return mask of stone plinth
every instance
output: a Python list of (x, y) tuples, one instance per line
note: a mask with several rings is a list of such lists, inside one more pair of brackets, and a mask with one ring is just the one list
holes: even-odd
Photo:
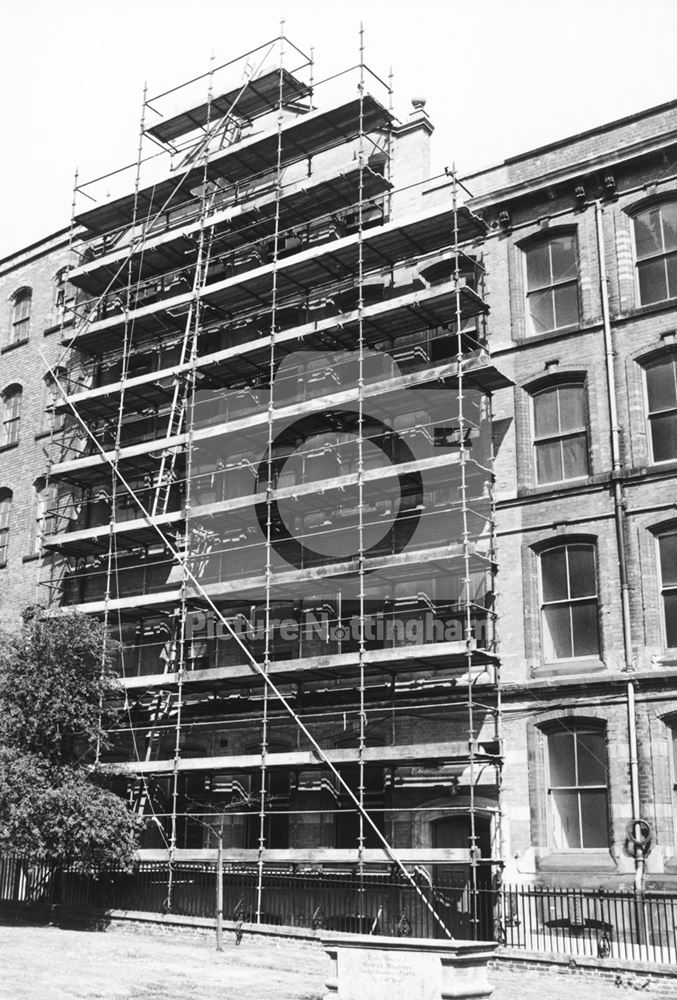
[(324, 933), (321, 938), (332, 963), (332, 970), (328, 979), (325, 1000), (451, 1000), (489, 997), (493, 991), (487, 977), (487, 963), (493, 956), (496, 945), (492, 943), (449, 940), (437, 940)]

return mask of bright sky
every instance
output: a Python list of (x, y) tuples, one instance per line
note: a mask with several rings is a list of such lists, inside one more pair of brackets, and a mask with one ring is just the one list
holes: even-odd
[(379, 0), (25, 0), (4, 0), (2, 7), (3, 53), (0, 62), (0, 94), (4, 148), (0, 163), (0, 258), (69, 223), (74, 167), (83, 181), (135, 159), (143, 83), (156, 93), (207, 70), (212, 50), (218, 64), (275, 36), (283, 13), (288, 37), (304, 50), (314, 47), (317, 77), (323, 77), (358, 62), (360, 20), (365, 24), (365, 61), (383, 77), (393, 68), (396, 115), (408, 116), (411, 96), (424, 96), (434, 125), (434, 168), (454, 162), (465, 173), (525, 150), (677, 97), (674, 73), (677, 5), (674, 0)]

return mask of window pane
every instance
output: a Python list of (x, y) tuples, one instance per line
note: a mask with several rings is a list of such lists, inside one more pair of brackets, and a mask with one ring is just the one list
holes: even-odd
[(549, 245), (545, 243), (537, 246), (529, 250), (526, 255), (527, 273), (527, 290), (530, 291), (534, 289), (542, 288), (551, 284), (551, 273), (550, 268)]
[(607, 785), (606, 753), (605, 742), (602, 733), (594, 733), (578, 732), (576, 736), (577, 750), (577, 762), (578, 770), (577, 785)]
[(663, 595), (663, 605), (666, 636), (667, 647), (677, 647), (677, 591)]
[(575, 437), (562, 440), (563, 480), (584, 476), (588, 474), (587, 434), (582, 434)]
[(559, 482), (564, 478), (562, 464), (562, 452), (559, 441), (537, 444), (536, 451), (537, 479), (539, 483)]
[(664, 587), (671, 586), (677, 586), (677, 532), (664, 535), (659, 538), (659, 543), (661, 578)]
[(584, 429), (586, 425), (585, 402), (584, 389), (582, 385), (559, 386), (560, 427), (563, 432)]
[[(557, 849), (587, 849), (607, 847), (609, 842), (607, 796), (608, 775), (607, 771), (605, 739), (602, 731), (587, 731), (584, 727), (578, 730), (573, 719), (568, 733), (563, 723), (562, 729), (548, 736), (549, 791), (550, 813), (553, 846)], [(574, 747), (576, 767), (571, 766)]]
[(557, 396), (559, 391), (556, 387), (537, 394), (534, 398), (534, 409), (535, 431), (537, 437), (548, 437), (558, 433), (559, 429), (558, 406)]
[(651, 418), (651, 430), (654, 462), (665, 461), (670, 459), (677, 458), (677, 413)]
[(663, 235), (664, 249), (667, 251), (677, 249), (677, 202), (670, 202), (661, 206), (661, 213), (663, 225)]
[(551, 605), (543, 609), (545, 657), (546, 661), (572, 658), (572, 647), (570, 609), (568, 605)]
[(13, 322), (20, 322), (28, 319), (30, 314), (31, 296), (27, 294), (16, 299), (14, 304), (13, 317)]
[(19, 429), (19, 420), (6, 420), (4, 424), (4, 429), (3, 444), (12, 444), (18, 441)]
[(657, 207), (641, 213), (635, 219), (635, 238), (637, 258), (640, 259), (662, 251), (662, 244), (660, 221), (660, 211)]
[(538, 334), (554, 329), (554, 320), (552, 290), (540, 292), (534, 292), (529, 295), (528, 300), (528, 307), (533, 333)]
[(582, 597), (595, 595), (597, 590), (596, 584), (594, 550), (591, 545), (568, 545), (570, 591), (571, 597)]
[(650, 412), (677, 407), (677, 393), (676, 374), (677, 364), (673, 358), (668, 358), (648, 368), (646, 372), (648, 402)]
[(569, 732), (559, 732), (548, 735), (548, 757), (550, 780), (551, 788), (576, 785), (574, 750), (574, 735)]
[(553, 846), (559, 849), (581, 848), (581, 840), (578, 807), (578, 793), (574, 791), (551, 791)]
[(575, 239), (572, 234), (557, 237), (551, 241), (552, 265), (553, 282), (577, 278), (576, 269)]
[(557, 329), (571, 325), (579, 324), (578, 295), (577, 284), (574, 283), (554, 288), (555, 306), (555, 321), (554, 325)]
[(673, 255), (666, 257), (666, 263), (668, 287), (668, 297), (677, 297), (677, 255)]
[(546, 551), (541, 556), (541, 565), (543, 592), (543, 602), (566, 599), (568, 596), (565, 549), (561, 547)]
[(581, 798), (582, 848), (605, 848), (609, 846), (607, 799), (606, 791), (600, 790), (580, 792)]
[(21, 397), (21, 393), (15, 393), (6, 397), (5, 404), (5, 419), (9, 421), (18, 419), (20, 413)]
[(7, 497), (0, 501), (0, 562), (6, 562), (9, 536), (9, 519), (10, 515), (11, 499)]
[(577, 657), (597, 655), (599, 651), (598, 616), (597, 601), (593, 600), (574, 604), (571, 609), (572, 617), (573, 647), (573, 655)]
[(638, 264), (638, 269), (640, 296), (640, 303), (645, 304), (664, 300), (668, 298), (664, 259), (646, 261)]

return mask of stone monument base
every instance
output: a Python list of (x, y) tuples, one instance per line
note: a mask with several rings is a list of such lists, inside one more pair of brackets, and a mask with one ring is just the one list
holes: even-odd
[(332, 964), (325, 1000), (453, 1000), (489, 997), (494, 990), (487, 978), (487, 964), (496, 949), (495, 943), (390, 937), (324, 932), (321, 938)]

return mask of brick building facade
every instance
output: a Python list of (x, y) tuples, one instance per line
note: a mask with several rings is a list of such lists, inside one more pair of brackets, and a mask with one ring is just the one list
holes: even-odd
[[(636, 720), (638, 754), (636, 787), (641, 815), (652, 827), (646, 862), (649, 883), (671, 884), (677, 876), (676, 740), (677, 608), (677, 103), (672, 103), (515, 158), (464, 179), (474, 195), (469, 206), (490, 225), (482, 244), (490, 342), (497, 365), (515, 384), (494, 394), (499, 576), (496, 602), (502, 671), (504, 768), (503, 791), (505, 879), (591, 885), (631, 882), (635, 865), (626, 827), (633, 816), (629, 714)], [(38, 346), (52, 366), (58, 363), (65, 294), (62, 278), (68, 255), (68, 236), (62, 231), (0, 263), (0, 295), (5, 306), (1, 371), (3, 443), (0, 448), (0, 610), (4, 624), (15, 624), (18, 610), (36, 597), (46, 439), (50, 435), (49, 394)], [(422, 201), (445, 198), (445, 186), (432, 184)], [(619, 569), (625, 556), (627, 588)]]
[(55, 418), (50, 408), (55, 394), (47, 368), (58, 368), (63, 349), (60, 343), (60, 330), (72, 326), (71, 296), (64, 278), (69, 259), (69, 230), (64, 229), (0, 261), (0, 301), (2, 305), (2, 326), (0, 330), (0, 404), (2, 416), (0, 443), (0, 622), (4, 627), (16, 625), (22, 607), (39, 600), (39, 555), (46, 514), (45, 475), (47, 470), (48, 448)]
[[(646, 859), (648, 882), (671, 883), (677, 870), (674, 746), (677, 733), (676, 670), (677, 492), (676, 283), (671, 276), (677, 261), (677, 104), (671, 103), (534, 151), (467, 178), (475, 207), (491, 226), (485, 250), (492, 356), (516, 385), (495, 394), (499, 626), (506, 757), (504, 796), (510, 837), (505, 846), (508, 877), (588, 884), (628, 883), (634, 867), (627, 826), (633, 815), (627, 697), (636, 699), (638, 814), (651, 825), (651, 845)], [(627, 588), (619, 569), (625, 557)]]

